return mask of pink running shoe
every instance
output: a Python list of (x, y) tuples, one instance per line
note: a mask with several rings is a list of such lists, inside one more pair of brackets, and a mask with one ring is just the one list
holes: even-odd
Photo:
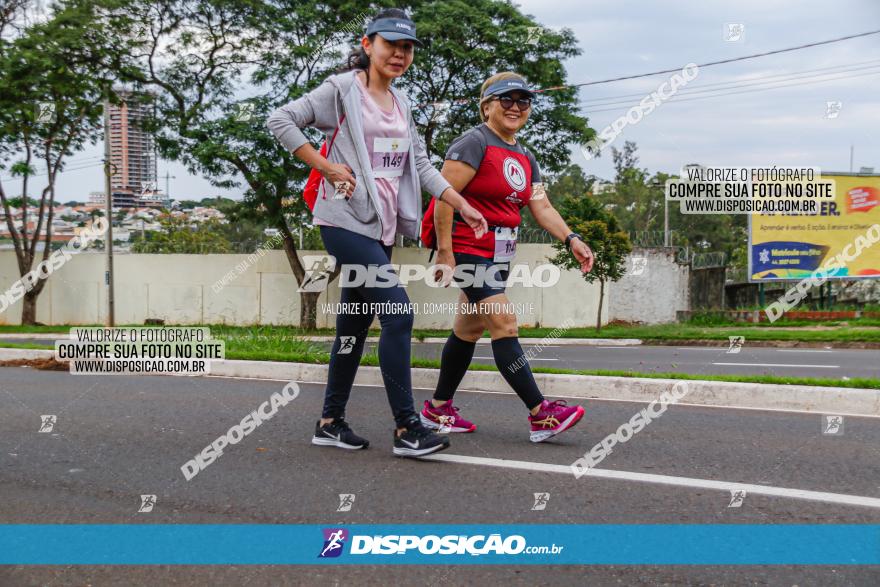
[(530, 441), (535, 442), (542, 442), (572, 427), (583, 417), (585, 410), (582, 406), (567, 406), (565, 399), (551, 402), (545, 399), (536, 415), (530, 415), (529, 420), (531, 424)]
[(440, 433), (448, 433), (455, 432), (466, 433), (476, 431), (476, 425), (464, 419), (458, 415), (459, 408), (452, 405), (452, 400), (448, 401), (440, 407), (434, 407), (430, 400), (426, 400), (422, 411), (420, 417), (421, 422), (425, 427), (436, 430)]

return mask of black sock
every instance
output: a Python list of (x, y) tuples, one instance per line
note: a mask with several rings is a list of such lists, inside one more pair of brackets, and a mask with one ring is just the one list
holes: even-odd
[(438, 401), (450, 401), (466, 373), (474, 355), (476, 343), (460, 339), (452, 332), (448, 338), (442, 350), (440, 373), (435, 393), (433, 398)]
[(527, 407), (531, 409), (540, 404), (544, 399), (536, 383), (528, 362), (517, 337), (507, 337), (493, 340), (492, 345), (493, 354), (497, 367), (506, 381), (514, 390)]

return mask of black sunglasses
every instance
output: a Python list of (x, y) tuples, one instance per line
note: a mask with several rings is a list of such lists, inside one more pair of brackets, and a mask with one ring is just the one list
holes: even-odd
[(532, 103), (532, 98), (522, 98), (515, 100), (511, 97), (507, 96), (503, 96), (499, 97), (497, 96), (492, 98), (494, 100), (498, 100), (502, 108), (506, 110), (510, 110), (515, 102), (521, 112), (530, 108)]

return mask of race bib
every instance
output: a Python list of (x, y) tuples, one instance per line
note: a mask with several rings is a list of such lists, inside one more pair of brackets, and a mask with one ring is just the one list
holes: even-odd
[(495, 227), (495, 239), (494, 262), (500, 262), (509, 261), (513, 259), (516, 253), (516, 245), (518, 228), (500, 227)]
[(374, 177), (379, 178), (401, 177), (408, 157), (410, 142), (410, 138), (392, 138), (378, 137), (374, 139), (372, 158), (372, 165)]

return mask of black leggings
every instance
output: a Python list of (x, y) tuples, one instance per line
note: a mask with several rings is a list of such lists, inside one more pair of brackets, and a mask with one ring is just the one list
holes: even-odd
[[(398, 284), (389, 287), (380, 270), (378, 283), (387, 287), (371, 287), (367, 285), (340, 288), (342, 308), (336, 319), (336, 339), (332, 348), (322, 418), (343, 417), (362, 354), (365, 340), (376, 313), (371, 305), (378, 309), (381, 331), (378, 352), (380, 367), (389, 403), (397, 426), (402, 427), (419, 420), (414, 409), (411, 382), (411, 343), (413, 323), (413, 313), (406, 290)], [(379, 241), (339, 227), (319, 226), (326, 250), (335, 257), (337, 266), (352, 265), (381, 267), (390, 263), (392, 247), (384, 245)]]

